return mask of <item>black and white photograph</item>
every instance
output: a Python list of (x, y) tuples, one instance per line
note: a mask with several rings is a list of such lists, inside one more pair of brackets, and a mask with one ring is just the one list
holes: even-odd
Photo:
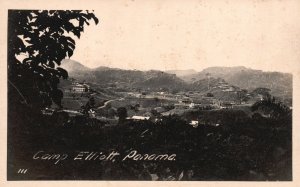
[(294, 153), (293, 146), (294, 123), (293, 72), (299, 72), (300, 23), (296, 23), (296, 11), (300, 9), (300, 3), (295, 1), (230, 1), (222, 0), (160, 1), (128, 0), (122, 1), (98, 1), (93, 7), (69, 8), (10, 8), (6, 10), (7, 42), (1, 45), (7, 45), (7, 62), (2, 62), (6, 72), (7, 96), (7, 142), (6, 181), (219, 181), (253, 182), (261, 181), (293, 182)]

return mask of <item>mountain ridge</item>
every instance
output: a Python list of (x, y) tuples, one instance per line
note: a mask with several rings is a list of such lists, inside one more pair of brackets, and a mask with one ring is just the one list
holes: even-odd
[(136, 87), (140, 89), (149, 89), (156, 90), (169, 89), (182, 90), (182, 91), (199, 89), (204, 90), (204, 83), (196, 84), (196, 82), (202, 80), (202, 82), (206, 82), (205, 80), (210, 78), (221, 79), (231, 85), (236, 86), (242, 89), (253, 90), (259, 87), (264, 87), (270, 89), (272, 94), (281, 96), (285, 94), (292, 95), (292, 75), (288, 73), (274, 72), (268, 72), (253, 69), (242, 66), (230, 67), (212, 67), (206, 68), (199, 72), (193, 73), (197, 71), (191, 69), (187, 70), (170, 70), (166, 71), (152, 70), (145, 71), (137, 70), (125, 70), (117, 68), (113, 68), (102, 66), (95, 68), (89, 68), (76, 61), (70, 60), (62, 62), (62, 67), (64, 68), (69, 72), (69, 76), (81, 80), (100, 83), (120, 83), (129, 88), (132, 87)]

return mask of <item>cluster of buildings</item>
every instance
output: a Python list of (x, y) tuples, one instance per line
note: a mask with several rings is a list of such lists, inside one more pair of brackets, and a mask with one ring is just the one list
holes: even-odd
[(238, 91), (241, 89), (239, 88), (228, 84), (228, 83), (221, 79), (216, 85), (211, 88), (213, 89), (217, 88), (220, 89), (225, 92), (231, 92)]
[(72, 82), (72, 88), (71, 88), (73, 92), (79, 93), (88, 92), (90, 91), (90, 86), (88, 84), (84, 83)]

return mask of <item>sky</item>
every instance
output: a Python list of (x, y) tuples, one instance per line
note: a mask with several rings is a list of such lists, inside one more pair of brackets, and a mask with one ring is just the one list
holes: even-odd
[(193, 69), (199, 71), (207, 67), (216, 66), (241, 66), (268, 71), (292, 72), (296, 65), (299, 70), (300, 50), (300, 2), (292, 0), (238, 0), (234, 1), (218, 0), (188, 0), (184, 1), (174, 0), (157, 1), (159, 0), (145, 1), (138, 0), (118, 1), (99, 1), (94, 7), (95, 13), (100, 22), (97, 26), (92, 22), (90, 26), (85, 27), (85, 31), (80, 39), (76, 41), (76, 48), (71, 59), (78, 61), (88, 67), (106, 66), (127, 69), (147, 70), (151, 69), (164, 70), (174, 70)]

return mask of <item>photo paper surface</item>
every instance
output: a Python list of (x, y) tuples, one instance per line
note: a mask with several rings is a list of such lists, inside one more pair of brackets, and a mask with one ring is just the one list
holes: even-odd
[[(7, 90), (7, 140), (6, 181), (146, 181), (249, 182), (276, 181), (280, 183), (295, 181), (295, 153), (293, 135), (295, 131), (295, 94), (299, 77), (299, 52), (295, 50), (299, 44), (299, 24), (295, 26), (296, 14), (288, 13), (299, 10), (299, 3), (294, 2), (250, 1), (229, 2), (225, 1), (141, 1), (134, 0), (121, 2), (112, 1), (94, 2), (92, 7), (58, 8), (53, 7), (37, 8), (19, 7), (7, 9), (7, 62), (5, 66)], [(281, 14), (280, 19), (276, 19), (276, 14)]]

